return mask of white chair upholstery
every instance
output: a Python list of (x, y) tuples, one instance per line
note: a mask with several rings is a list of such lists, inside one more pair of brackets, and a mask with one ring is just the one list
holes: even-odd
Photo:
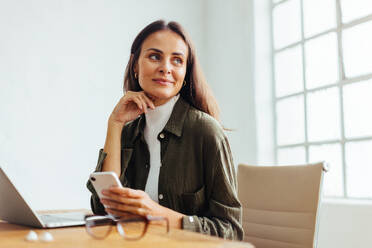
[(257, 248), (312, 248), (316, 246), (316, 237), (318, 210), (320, 202), (323, 173), (326, 169), (324, 163), (323, 162), (315, 164), (292, 166), (254, 166), (239, 164), (238, 169), (238, 195), (243, 207), (243, 226), (245, 233), (244, 240), (252, 243)]

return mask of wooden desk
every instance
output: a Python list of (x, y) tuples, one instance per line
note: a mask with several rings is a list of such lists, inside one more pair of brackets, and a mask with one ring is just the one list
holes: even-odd
[[(164, 248), (174, 247), (181, 248), (185, 248), (190, 247), (194, 248), (205, 247), (219, 247), (254, 248), (252, 244), (241, 242), (235, 242), (187, 231), (175, 229), (171, 229), (169, 234), (165, 234), (165, 229), (161, 226), (151, 225), (151, 227), (143, 238), (137, 241), (125, 241), (117, 232), (115, 228), (105, 240), (98, 240), (94, 239), (87, 234), (84, 227), (74, 227), (50, 229), (37, 229), (8, 223), (0, 221), (0, 247), (13, 248), (20, 248), (24, 247), (29, 248), (62, 248), (66, 247), (87, 248), (112, 248), (116, 247), (135, 248), (139, 247), (144, 248), (148, 247), (155, 248), (159, 247)], [(35, 242), (25, 241), (25, 237), (30, 230), (35, 231), (40, 237), (43, 232), (48, 231), (53, 235), (55, 241), (48, 243), (39, 241)]]

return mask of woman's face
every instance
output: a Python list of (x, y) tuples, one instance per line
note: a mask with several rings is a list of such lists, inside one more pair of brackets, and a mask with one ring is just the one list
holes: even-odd
[(188, 53), (188, 47), (181, 37), (176, 33), (169, 30), (162, 30), (149, 35), (142, 44), (141, 52), (134, 70), (138, 75), (138, 80), (141, 87), (144, 91), (154, 102), (157, 106), (165, 103), (179, 92), (182, 87), (186, 72), (186, 65)]

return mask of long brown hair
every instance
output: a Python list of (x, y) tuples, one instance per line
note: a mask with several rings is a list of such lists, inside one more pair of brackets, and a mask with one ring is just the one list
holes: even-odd
[(180, 93), (183, 98), (190, 104), (196, 108), (210, 115), (219, 121), (219, 108), (216, 100), (210, 88), (205, 79), (195, 53), (195, 49), (190, 38), (181, 25), (173, 21), (167, 23), (163, 20), (157, 20), (147, 26), (138, 34), (133, 43), (131, 49), (131, 55), (126, 68), (124, 79), (124, 91), (140, 91), (142, 90), (134, 74), (134, 69), (140, 55), (142, 45), (146, 38), (153, 33), (163, 30), (170, 30), (180, 35), (188, 47), (188, 54), (185, 79), (186, 85), (181, 88)]

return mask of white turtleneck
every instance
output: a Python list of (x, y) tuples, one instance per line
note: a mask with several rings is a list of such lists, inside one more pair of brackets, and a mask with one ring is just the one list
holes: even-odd
[(157, 138), (159, 134), (163, 129), (168, 121), (170, 117), (175, 104), (179, 98), (179, 94), (172, 98), (164, 104), (159, 106), (154, 109), (148, 109), (147, 113), (145, 114), (146, 118), (146, 125), (144, 131), (144, 137), (149, 149), (150, 157), (150, 169), (145, 189), (145, 191), (150, 197), (154, 201), (158, 202), (158, 188), (159, 176), (161, 164), (161, 146), (160, 142)]

